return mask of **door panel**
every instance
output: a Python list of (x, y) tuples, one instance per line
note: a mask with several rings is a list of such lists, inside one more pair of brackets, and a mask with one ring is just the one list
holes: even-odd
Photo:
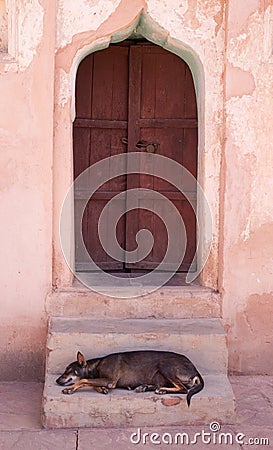
[[(126, 147), (120, 140), (127, 135), (128, 85), (128, 48), (112, 46), (105, 50), (94, 53), (85, 58), (79, 66), (76, 85), (76, 118), (74, 122), (74, 174), (75, 178), (83, 171), (91, 165), (103, 159), (117, 154), (126, 152)], [(123, 263), (110, 258), (104, 250), (100, 243), (98, 233), (98, 220), (102, 210), (108, 201), (113, 197), (126, 189), (126, 175), (111, 180), (100, 187), (88, 203), (83, 218), (83, 237), (87, 250), (98, 266), (106, 270), (123, 269)], [(77, 239), (76, 234), (76, 270), (81, 271), (89, 270), (90, 265), (86, 259)], [(123, 217), (119, 222), (116, 230), (118, 243), (125, 249), (125, 218)], [(89, 197), (88, 192), (75, 192), (75, 215), (79, 209), (82, 202)], [(125, 199), (117, 201), (116, 208), (125, 211)]]
[(172, 119), (185, 117), (185, 95), (186, 87), (184, 82), (185, 76), (185, 63), (175, 55), (155, 46), (147, 45), (138, 50), (142, 53), (142, 74), (141, 97), (141, 103), (140, 118), (161, 118)]
[[(183, 165), (196, 177), (197, 173), (197, 112), (195, 95), (192, 77), (188, 67), (179, 57), (152, 44), (143, 43), (115, 45), (90, 55), (83, 60), (79, 67), (76, 86), (76, 117), (73, 128), (74, 150), (74, 174), (75, 178), (90, 165), (102, 159), (119, 153), (140, 151), (146, 152), (145, 148), (135, 147), (139, 141), (156, 142), (158, 146), (156, 153), (170, 158)], [(99, 241), (97, 227), (98, 219), (103, 208), (109, 200), (117, 194), (131, 188), (152, 189), (164, 195), (173, 202), (182, 216), (187, 232), (188, 243), (185, 256), (180, 270), (185, 272), (189, 269), (195, 253), (196, 241), (196, 223), (193, 211), (186, 199), (174, 186), (163, 180), (151, 176), (135, 174), (113, 179), (101, 186), (88, 203), (83, 219), (83, 233), (85, 244), (94, 261), (104, 270), (123, 269), (153, 269), (162, 261), (167, 248), (167, 233), (164, 223), (158, 216), (147, 210), (155, 201), (153, 194), (140, 196), (138, 200), (139, 209), (131, 211), (124, 215), (117, 225), (117, 238), (122, 248), (133, 251), (136, 247), (136, 234), (141, 229), (149, 229), (155, 238), (154, 247), (148, 256), (138, 263), (120, 263), (107, 256)], [(77, 244), (76, 236), (76, 270), (88, 270), (88, 263)], [(75, 191), (75, 215), (88, 193)], [(126, 196), (115, 205), (121, 211), (126, 211)], [(156, 200), (158, 209), (164, 213), (164, 202)], [(178, 252), (182, 245), (181, 236), (176, 236)], [(196, 201), (196, 191), (191, 188), (190, 197)], [(146, 163), (153, 169), (153, 161), (150, 157)], [(128, 145), (124, 144), (123, 138), (128, 138)]]
[[(129, 112), (128, 135), (128, 151), (136, 151), (136, 142), (155, 142), (158, 146), (156, 153), (172, 159), (183, 165), (193, 174), (197, 175), (197, 112), (194, 88), (188, 68), (184, 62), (175, 55), (155, 46), (149, 45), (135, 46), (130, 49)], [(161, 179), (145, 175), (137, 175), (127, 177), (127, 188), (133, 188), (137, 187), (155, 190), (169, 199), (176, 207), (182, 216), (187, 233), (187, 248), (180, 270), (185, 271), (189, 269), (195, 253), (196, 237), (196, 226), (194, 213), (185, 197), (171, 184)], [(136, 269), (153, 269), (160, 263), (167, 249), (167, 231), (162, 221), (151, 212), (138, 209), (126, 219), (126, 248), (130, 250), (136, 247), (135, 237), (138, 230), (144, 228), (148, 228), (155, 238), (154, 247), (148, 256), (138, 263), (131, 264), (127, 262), (126, 267)], [(152, 203), (157, 202), (157, 206), (163, 213), (164, 202), (150, 198)], [(177, 235), (176, 239), (178, 248), (182, 246), (182, 236)], [(138, 202), (144, 209), (146, 192)], [(196, 202), (196, 192), (189, 192), (192, 199)], [(186, 105), (186, 101), (191, 98), (191, 106)], [(151, 171), (154, 160), (150, 157)], [(141, 151), (146, 152), (145, 147)]]

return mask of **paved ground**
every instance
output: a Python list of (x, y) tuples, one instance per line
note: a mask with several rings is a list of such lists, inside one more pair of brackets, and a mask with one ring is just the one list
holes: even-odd
[[(255, 377), (244, 376), (230, 378), (235, 393), (237, 409), (237, 423), (233, 426), (222, 426), (220, 431), (213, 433), (208, 426), (184, 427), (157, 427), (141, 429), (94, 429), (90, 428), (77, 430), (43, 430), (40, 421), (42, 385), (37, 383), (0, 383), (0, 397), (1, 401), (0, 416), (0, 448), (7, 450), (13, 449), (20, 450), (113, 450), (115, 445), (117, 450), (136, 449), (173, 449), (182, 448), (203, 449), (212, 448), (217, 450), (223, 449), (240, 449), (245, 450), (251, 448), (255, 449), (262, 448), (273, 449), (273, 377)], [(179, 439), (177, 444), (175, 439), (182, 438), (176, 433), (184, 433), (184, 446)], [(227, 433), (221, 437), (220, 432)], [(228, 445), (224, 442), (227, 438)], [(169, 445), (172, 439), (173, 444)], [(219, 442), (222, 437), (222, 443)]]

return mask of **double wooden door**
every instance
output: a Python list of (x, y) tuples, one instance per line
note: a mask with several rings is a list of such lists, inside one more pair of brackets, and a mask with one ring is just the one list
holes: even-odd
[[(101, 159), (121, 153), (136, 152), (156, 153), (175, 160), (197, 177), (197, 113), (195, 92), (191, 73), (186, 63), (175, 55), (151, 43), (125, 41), (120, 44), (112, 45), (107, 49), (93, 53), (86, 57), (79, 66), (76, 83), (76, 117), (73, 128), (74, 156), (74, 175), (75, 179), (85, 169)], [(144, 259), (134, 263), (117, 261), (109, 256), (100, 243), (98, 232), (98, 221), (102, 210), (109, 200), (118, 194), (133, 188), (154, 190), (168, 198), (175, 206), (183, 218), (187, 235), (187, 245), (180, 271), (187, 271), (192, 263), (196, 247), (196, 221), (194, 211), (185, 197), (174, 186), (163, 179), (140, 173), (120, 176), (110, 180), (98, 189), (89, 202), (84, 213), (82, 229), (85, 244), (89, 253), (98, 266), (106, 270), (152, 270), (161, 262), (167, 249), (168, 239), (167, 231), (161, 218), (149, 210), (149, 202), (158, 201), (151, 198), (143, 200), (139, 199), (139, 208), (126, 213), (120, 219), (116, 228), (117, 240), (123, 249), (131, 251), (137, 247), (136, 235), (139, 229), (148, 229), (154, 237), (154, 244), (152, 250)], [(76, 271), (88, 271), (90, 267), (77, 244), (76, 235)], [(75, 215), (79, 209), (77, 205), (84, 201), (83, 192), (75, 192)], [(196, 190), (189, 192), (192, 202), (196, 202)], [(126, 196), (123, 196), (123, 203), (117, 206), (126, 210)], [(177, 247), (182, 246), (181, 237), (177, 235)]]

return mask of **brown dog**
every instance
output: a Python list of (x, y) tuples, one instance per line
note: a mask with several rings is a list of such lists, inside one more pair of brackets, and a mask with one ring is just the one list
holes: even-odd
[(59, 385), (64, 386), (74, 385), (72, 387), (63, 389), (63, 394), (71, 394), (83, 387), (89, 386), (101, 393), (107, 394), (109, 389), (120, 388), (133, 389), (137, 392), (153, 391), (157, 394), (176, 393), (180, 393), (187, 394), (187, 403), (190, 407), (190, 401), (192, 396), (202, 390), (204, 386), (204, 382), (200, 374), (192, 363), (186, 356), (172, 352), (160, 351), (133, 351), (129, 352), (111, 354), (104, 357), (92, 359), (86, 361), (83, 355), (79, 351), (77, 354), (77, 360), (69, 365), (61, 376), (56, 381)]

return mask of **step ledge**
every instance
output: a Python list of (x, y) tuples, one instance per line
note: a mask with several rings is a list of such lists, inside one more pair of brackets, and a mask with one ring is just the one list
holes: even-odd
[(225, 335), (223, 326), (219, 318), (183, 319), (122, 319), (118, 318), (104, 319), (99, 319), (76, 317), (69, 318), (63, 317), (51, 317), (50, 322), (49, 331), (51, 334), (56, 333), (69, 333), (70, 335), (75, 333), (86, 334), (103, 334), (107, 333), (118, 334), (149, 334), (153, 333), (164, 334), (186, 334), (190, 335), (197, 334), (209, 335), (210, 334)]
[[(116, 389), (110, 390), (108, 395), (100, 394), (89, 388), (83, 388), (74, 394), (70, 395), (66, 395), (61, 392), (63, 388), (61, 386), (57, 385), (55, 381), (60, 374), (58, 373), (49, 373), (46, 377), (44, 392), (44, 397), (52, 398), (60, 398), (66, 402), (76, 402), (78, 398), (84, 398), (91, 401), (97, 400), (99, 399), (107, 401), (111, 401), (111, 398), (118, 398), (130, 401), (134, 398), (152, 398), (158, 400), (165, 398), (171, 399), (172, 398), (177, 398), (183, 401), (185, 400), (185, 395), (181, 394), (166, 394), (163, 396), (152, 393), (154, 392), (136, 393), (132, 390), (132, 391), (124, 389)], [(234, 396), (231, 385), (226, 374), (202, 374), (205, 384), (204, 389), (193, 397), (193, 399), (200, 398), (208, 398), (217, 397), (222, 398), (226, 397), (230, 398)]]
[[(161, 294), (169, 294), (169, 293), (181, 295), (190, 296), (198, 294), (212, 294), (219, 295), (219, 293), (211, 288), (206, 287), (198, 285), (180, 285), (175, 286), (163, 286), (148, 294), (143, 295), (139, 297), (151, 297), (155, 295)], [(92, 295), (104, 297), (109, 298), (108, 296), (100, 293), (100, 289), (105, 290), (105, 286), (96, 286), (97, 290), (93, 290), (87, 287), (83, 286), (68, 286), (64, 288), (58, 288), (53, 291), (50, 295), (59, 294), (84, 294), (87, 296)], [(118, 289), (118, 287), (113, 285), (114, 286), (109, 286), (109, 289)], [(126, 289), (130, 292), (130, 286)], [(124, 300), (128, 299), (125, 296)]]
[(72, 287), (65, 289), (58, 289), (49, 293), (46, 300), (46, 310), (49, 316), (75, 317), (80, 316), (85, 317), (102, 318), (106, 317), (121, 318), (147, 318), (151, 317), (164, 318), (217, 318), (221, 317), (221, 309), (222, 305), (221, 294), (209, 288), (199, 287), (179, 287), (164, 287), (148, 295), (133, 298), (115, 297), (100, 294), (91, 290)]
[(187, 407), (185, 395), (169, 394), (161, 396), (153, 393), (137, 393), (119, 389), (115, 389), (106, 396), (90, 390), (78, 392), (72, 395), (65, 395), (61, 393), (61, 388), (55, 384), (55, 375), (51, 374), (46, 379), (43, 401), (43, 425), (48, 428), (59, 428), (84, 427), (103, 428), (127, 426), (160, 426), (209, 424), (213, 421), (226, 424), (231, 424), (235, 422), (235, 402), (231, 386), (227, 377), (223, 375), (209, 375), (204, 377), (205, 383), (204, 389), (192, 398), (191, 407)]

